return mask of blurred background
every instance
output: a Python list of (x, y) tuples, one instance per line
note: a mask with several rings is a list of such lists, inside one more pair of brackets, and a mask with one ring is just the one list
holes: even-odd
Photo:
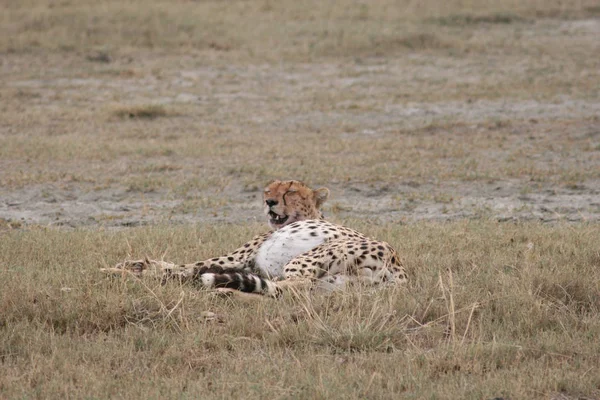
[(600, 219), (600, 5), (599, 1), (517, 0), (478, 1), (460, 0), (295, 1), (3, 0), (0, 18), (0, 225), (14, 227), (29, 224), (80, 226), (126, 226), (163, 222), (242, 222), (261, 218), (260, 190), (269, 179), (301, 179), (313, 186), (327, 186), (333, 191), (326, 212), (334, 218), (357, 217), (402, 222), (484, 217), (500, 220), (582, 221)]

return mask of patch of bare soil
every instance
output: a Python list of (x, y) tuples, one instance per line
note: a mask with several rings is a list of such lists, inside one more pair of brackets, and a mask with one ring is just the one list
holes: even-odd
[(373, 216), (387, 220), (409, 222), (421, 220), (450, 220), (464, 218), (489, 218), (501, 221), (536, 220), (544, 222), (567, 221), (600, 221), (600, 182), (589, 182), (585, 185), (559, 188), (548, 185), (528, 184), (515, 180), (486, 183), (476, 182), (470, 183), (460, 182), (422, 185), (406, 182), (397, 186), (361, 187), (353, 186), (344, 190), (344, 200), (340, 200), (340, 207), (350, 216), (358, 215), (364, 217)]
[(213, 52), (182, 54), (116, 51), (108, 56), (77, 54), (5, 54), (0, 60), (0, 186), (0, 225), (42, 224), (73, 227), (92, 226), (120, 227), (169, 221), (174, 223), (262, 221), (260, 186), (271, 178), (293, 178), (327, 186), (333, 191), (325, 213), (336, 218), (362, 217), (403, 222), (468, 218), (490, 218), (499, 220), (600, 221), (600, 100), (597, 49), (598, 19), (572, 21), (545, 21), (519, 25), (518, 36), (512, 27), (476, 28), (465, 40), (465, 53), (408, 51), (398, 54), (317, 59), (300, 63), (251, 63), (221, 58)]
[[(580, 222), (600, 221), (600, 181), (566, 187), (554, 187), (550, 185), (527, 184), (516, 180), (487, 183), (477, 182), (455, 182), (440, 184), (421, 184), (409, 181), (396, 184), (336, 184), (330, 187), (332, 194), (325, 211), (327, 216), (338, 219), (357, 217), (389, 222), (409, 223), (424, 220), (442, 221), (466, 218), (488, 218), (500, 221), (530, 221), (555, 222), (559, 221)], [(262, 209), (260, 201), (260, 191), (250, 192), (242, 185), (233, 183), (224, 192), (210, 194), (217, 204), (219, 199), (224, 206), (182, 210), (186, 201), (171, 198), (166, 192), (143, 193), (131, 192), (121, 187), (97, 190), (87, 190), (79, 186), (63, 187), (59, 188), (51, 185), (39, 185), (0, 195), (0, 218), (15, 227), (29, 224), (74, 227), (127, 227), (165, 222), (176, 223), (224, 223), (262, 221)]]

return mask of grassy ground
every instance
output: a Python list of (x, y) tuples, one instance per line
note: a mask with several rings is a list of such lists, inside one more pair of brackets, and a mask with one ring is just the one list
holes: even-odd
[(187, 287), (117, 279), (112, 281), (103, 278), (96, 268), (133, 256), (149, 255), (183, 261), (220, 253), (262, 229), (257, 226), (234, 228), (227, 226), (166, 227), (144, 228), (118, 232), (34, 230), (4, 234), (0, 243), (1, 280), (0, 355), (3, 368), (0, 391), (5, 398), (40, 397), (104, 398), (108, 397), (247, 398), (494, 398), (568, 398), (600, 396), (600, 352), (597, 344), (600, 327), (599, 226), (591, 225), (500, 224), (485, 222), (379, 226), (351, 220), (349, 224), (375, 237), (384, 237), (403, 253), (412, 281), (405, 289), (366, 290), (323, 296), (290, 296), (281, 301), (267, 300), (254, 304), (242, 304)]
[[(600, 398), (600, 280), (599, 225), (600, 215), (600, 40), (600, 4), (593, 0), (303, 1), (4, 0), (0, 22), (0, 398), (401, 398)], [(327, 216), (392, 244), (404, 257), (412, 280), (405, 289), (290, 296), (280, 301), (242, 304), (188, 287), (103, 278), (96, 270), (127, 258), (147, 256), (185, 263), (224, 253), (265, 228), (257, 204), (261, 186), (271, 178), (301, 179), (333, 189)], [(494, 222), (519, 218), (558, 221), (553, 224)], [(85, 227), (75, 230), (48, 227), (54, 224)], [(153, 226), (115, 230), (142, 222)], [(422, 218), (451, 222), (415, 222)], [(167, 221), (188, 222), (176, 227)]]
[(567, 185), (600, 179), (598, 128), (600, 67), (596, 19), (600, 12), (597, 1), (578, 1), (568, 5), (555, 1), (381, 1), (365, 3), (348, 1), (319, 2), (220, 1), (50, 1), (8, 2), (0, 24), (0, 49), (3, 53), (0, 93), (0, 184), (17, 189), (37, 183), (65, 186), (73, 181), (90, 190), (121, 185), (138, 192), (175, 191), (177, 195), (213, 189), (213, 193), (237, 182), (252, 186), (278, 175), (320, 183), (401, 181), (432, 182), (512, 179)]
[[(597, 343), (600, 330), (599, 226), (553, 226), (463, 222), (409, 226), (375, 226), (354, 220), (350, 224), (375, 237), (384, 237), (403, 253), (412, 279), (408, 288), (396, 290), (358, 291), (328, 296), (291, 296), (281, 301), (266, 300), (257, 304), (242, 304), (178, 285), (157, 286), (155, 282), (108, 281), (97, 272), (98, 266), (111, 265), (131, 254), (186, 260), (218, 254), (262, 229), (256, 226), (233, 229), (229, 226), (176, 228), (160, 227), (114, 232), (37, 230), (4, 234), (0, 246), (2, 271), (0, 355), (4, 371), (0, 380), (3, 397), (129, 397), (360, 398), (495, 398), (548, 398), (555, 395), (600, 397), (600, 354)], [(207, 312), (215, 313), (216, 320), (207, 320)]]

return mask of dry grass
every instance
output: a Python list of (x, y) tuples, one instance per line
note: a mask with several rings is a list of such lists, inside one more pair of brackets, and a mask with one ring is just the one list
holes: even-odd
[(280, 301), (265, 301), (254, 304), (238, 303), (187, 287), (171, 284), (160, 288), (154, 281), (105, 280), (96, 269), (131, 256), (147, 255), (185, 262), (223, 252), (262, 229), (258, 226), (240, 227), (226, 226), (174, 228), (164, 226), (118, 232), (62, 231), (43, 229), (5, 232), (0, 243), (0, 272), (3, 288), (0, 297), (0, 357), (3, 367), (0, 388), (1, 397), (84, 398), (131, 397), (356, 398), (494, 398), (534, 398), (600, 396), (600, 353), (596, 342), (600, 331), (599, 226), (577, 225), (499, 224), (484, 222), (464, 222), (410, 226), (377, 225), (352, 220), (348, 224), (374, 236), (386, 238), (403, 253), (412, 281), (406, 289), (361, 290), (331, 295), (290, 296)]
[[(125, 121), (108, 119), (90, 129), (87, 120), (72, 124), (59, 134), (43, 134), (43, 123), (27, 132), (0, 137), (0, 157), (6, 166), (0, 173), (0, 183), (5, 187), (17, 188), (36, 183), (54, 183), (65, 185), (76, 182), (88, 188), (124, 185), (135, 191), (165, 190), (180, 197), (205, 189), (217, 192), (234, 182), (252, 185), (277, 177), (287, 176), (318, 183), (364, 182), (368, 183), (413, 181), (418, 183), (460, 181), (490, 182), (515, 179), (528, 186), (533, 182), (562, 186), (578, 184), (600, 179), (600, 161), (595, 130), (598, 123), (595, 119), (563, 121), (545, 124), (526, 122), (513, 122), (501, 125), (481, 123), (470, 126), (460, 124), (434, 125), (419, 129), (382, 131), (374, 136), (341, 125), (316, 133), (301, 126), (279, 135), (276, 128), (243, 127), (202, 125), (194, 118), (175, 116), (163, 119), (152, 119), (164, 112), (164, 108), (126, 107), (116, 111), (125, 116)], [(45, 168), (51, 162), (53, 169)]]
[[(437, 0), (420, 1), (408, 0), (401, 1), (381, 0), (375, 2), (341, 1), (321, 2), (312, 0), (296, 2), (250, 1), (205, 1), (201, 2), (181, 1), (157, 1), (137, 0), (124, 3), (117, 1), (60, 1), (39, 0), (27, 2), (10, 2), (3, 15), (0, 49), (7, 51), (28, 51), (32, 48), (45, 48), (59, 50), (82, 50), (99, 47), (103, 49), (126, 48), (165, 48), (202, 49), (241, 53), (246, 58), (271, 59), (307, 57), (369, 51), (374, 43), (388, 42), (385, 51), (403, 47), (402, 41), (393, 40), (419, 28), (421, 21), (435, 21), (441, 25), (498, 24), (521, 22), (533, 17), (584, 18), (598, 15), (598, 4), (592, 0), (580, 0), (567, 4), (558, 0), (547, 1), (535, 0), (520, 2), (512, 0), (494, 1), (457, 0), (441, 2)], [(446, 38), (451, 32), (441, 32)]]
[(165, 107), (161, 105), (147, 104), (148, 105), (125, 106), (113, 106), (112, 114), (120, 118), (141, 119), (154, 119), (160, 117), (164, 117), (169, 115)]
[[(250, 184), (288, 175), (314, 182), (377, 182), (390, 180), (428, 182), (514, 179), (565, 185), (598, 179), (598, 139), (596, 135), (600, 79), (594, 1), (578, 1), (567, 6), (558, 1), (465, 1), (293, 2), (245, 1), (225, 2), (67, 1), (8, 2), (0, 24), (0, 50), (5, 54), (1, 76), (6, 85), (0, 86), (0, 184), (14, 189), (33, 184), (80, 182), (89, 189), (120, 185), (120, 176), (126, 173), (130, 187), (144, 191), (148, 179), (157, 181), (156, 188), (179, 193), (213, 187), (220, 191), (235, 181)], [(164, 163), (176, 168), (156, 179), (145, 171)]]
[[(108, 208), (120, 209), (130, 202), (142, 203), (141, 219), (123, 224), (156, 222), (143, 199), (154, 195), (149, 207), (164, 207), (169, 215), (231, 213), (235, 202), (246, 220), (261, 184), (274, 177), (300, 179), (334, 188), (334, 200), (327, 211), (335, 217), (353, 204), (336, 203), (342, 190), (357, 190), (354, 199), (374, 201), (368, 217), (389, 222), (387, 206), (412, 210), (430, 200), (449, 209), (467, 207), (462, 199), (495, 182), (513, 194), (550, 199), (555, 190), (595, 193), (600, 177), (600, 69), (597, 0), (464, 0), (292, 1), (4, 0), (0, 20), (0, 211), (8, 216), (0, 218), (0, 398), (474, 398), (600, 398), (599, 304), (600, 231), (597, 225), (498, 224), (481, 220), (400, 225), (357, 218), (348, 225), (391, 243), (404, 254), (412, 279), (407, 289), (352, 292), (327, 296), (297, 296), (248, 306), (190, 288), (129, 280), (105, 280), (96, 270), (130, 257), (148, 256), (186, 262), (223, 253), (263, 229), (262, 224), (171, 227), (165, 224), (125, 231), (41, 229), (9, 213), (14, 209), (34, 210), (42, 203), (60, 216), (63, 198), (93, 207), (76, 217), (95, 227), (125, 214), (94, 214), (95, 202), (112, 202)], [(397, 205), (376, 201), (384, 191)], [(583, 211), (598, 214), (597, 202)]]

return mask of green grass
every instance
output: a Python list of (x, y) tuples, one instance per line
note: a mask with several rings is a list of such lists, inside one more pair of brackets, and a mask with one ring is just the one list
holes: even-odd
[[(263, 229), (259, 225), (239, 226), (152, 227), (117, 232), (34, 229), (2, 232), (0, 244), (0, 278), (4, 284), (0, 296), (0, 359), (4, 368), (0, 381), (0, 395), (7, 398), (110, 397), (221, 398), (225, 397), (262, 398), (424, 398), (549, 398), (560, 394), (568, 398), (600, 396), (600, 352), (596, 343), (600, 332), (599, 226), (593, 225), (499, 224), (485, 221), (409, 225), (376, 225), (355, 219), (347, 224), (373, 236), (386, 239), (402, 253), (412, 280), (406, 288), (353, 291), (328, 295), (288, 296), (279, 301), (265, 299), (254, 304), (235, 302), (203, 291), (171, 284), (162, 287), (152, 281), (106, 279), (96, 270), (128, 257), (151, 256), (184, 263), (222, 253)], [(216, 320), (205, 318), (214, 312)]]

